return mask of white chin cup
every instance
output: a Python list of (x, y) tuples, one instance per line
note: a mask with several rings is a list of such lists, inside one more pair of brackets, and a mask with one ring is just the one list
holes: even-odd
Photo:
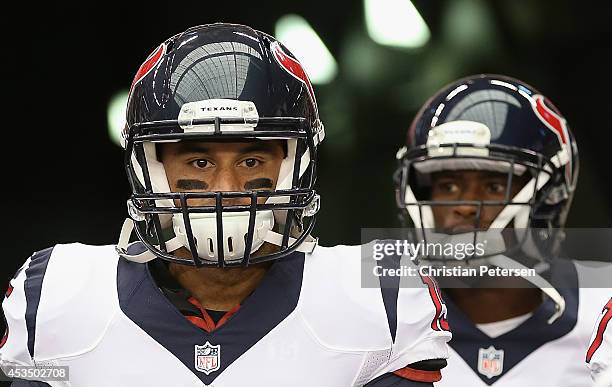
[[(223, 234), (223, 253), (225, 261), (235, 261), (243, 258), (246, 246), (245, 241), (249, 225), (249, 212), (232, 212), (222, 214)], [(198, 214), (189, 214), (190, 225), (195, 242), (198, 256), (202, 259), (217, 262), (219, 249), (217, 245), (217, 222), (215, 213), (200, 213)], [(256, 212), (251, 254), (259, 249), (262, 245), (268, 232), (272, 230), (274, 223), (274, 217), (271, 210)], [(172, 218), (173, 227), (176, 237), (187, 249), (191, 251), (187, 235), (184, 220), (182, 214), (174, 214)]]

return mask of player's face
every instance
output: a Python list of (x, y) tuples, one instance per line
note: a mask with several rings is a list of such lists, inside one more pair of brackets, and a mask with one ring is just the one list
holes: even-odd
[[(507, 191), (508, 175), (504, 173), (491, 172), (487, 171), (461, 170), (459, 171), (445, 171), (432, 174), (432, 183), (431, 200), (436, 201), (501, 201), (513, 198), (528, 181), (529, 177), (525, 174), (519, 177), (514, 176), (511, 184), (509, 197), (507, 198)], [(480, 209), (480, 222), (476, 224), (479, 210), (479, 206), (466, 204), (453, 206), (436, 205), (432, 206), (435, 223), (442, 230), (448, 232), (454, 232), (471, 231), (475, 229), (487, 229), (504, 207), (500, 205), (483, 205)]]
[[(284, 143), (280, 140), (255, 140), (236, 142), (214, 141), (184, 141), (176, 143), (161, 144), (160, 157), (165, 169), (170, 187), (173, 192), (191, 191), (192, 192), (273, 190), (276, 186), (280, 168), (284, 155)], [(214, 199), (190, 199), (188, 205), (214, 205)], [(249, 204), (250, 198), (224, 199), (224, 205), (241, 204)], [(261, 198), (259, 202), (264, 202), (266, 198)]]

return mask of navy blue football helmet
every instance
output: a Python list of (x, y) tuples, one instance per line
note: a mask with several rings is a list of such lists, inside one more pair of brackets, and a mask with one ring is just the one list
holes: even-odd
[[(534, 229), (559, 230), (564, 226), (578, 178), (578, 151), (576, 141), (560, 111), (536, 89), (516, 79), (498, 75), (477, 75), (461, 79), (446, 86), (429, 99), (417, 114), (409, 129), (406, 145), (397, 152), (398, 168), (395, 175), (397, 202), (404, 220), (416, 228), (441, 231), (434, 219), (432, 206), (474, 205), (477, 209), (473, 228), (478, 231), (486, 227), (481, 223), (480, 214), (484, 206), (504, 206), (487, 229)], [(484, 170), (507, 173), (508, 181), (505, 200), (495, 202), (478, 200), (467, 203), (460, 201), (432, 201), (430, 197), (430, 174), (445, 170)], [(510, 182), (519, 176), (525, 176), (530, 179), (514, 197), (510, 197)], [(551, 236), (539, 233), (542, 239), (547, 239)]]
[[(319, 206), (319, 197), (314, 189), (318, 146), (324, 135), (312, 86), (300, 63), (284, 46), (271, 36), (242, 25), (220, 23), (193, 27), (166, 40), (150, 54), (137, 72), (130, 90), (127, 111), (127, 124), (124, 131), (125, 163), (132, 194), (127, 206), (131, 220), (124, 228), (118, 249), (126, 258), (142, 262), (158, 257), (171, 262), (197, 266), (241, 266), (281, 258), (296, 250), (309, 250), (316, 242), (310, 235)], [(170, 191), (164, 167), (156, 155), (156, 144), (191, 140), (206, 141), (275, 140), (286, 141), (286, 156), (281, 165), (277, 185), (274, 189), (233, 192)], [(132, 229), (148, 250), (139, 254), (129, 254), (126, 242)], [(265, 242), (278, 246), (272, 254), (255, 254)], [(190, 251), (191, 258), (178, 257), (171, 252), (183, 247)], [(248, 200), (248, 204), (229, 206), (230, 199)], [(212, 205), (195, 205), (193, 199), (209, 199)]]

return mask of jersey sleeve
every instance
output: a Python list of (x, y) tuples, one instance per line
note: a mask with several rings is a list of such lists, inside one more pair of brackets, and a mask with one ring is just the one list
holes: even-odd
[[(447, 320), (447, 310), (438, 287), (434, 280), (429, 277), (423, 276), (418, 278), (419, 283), (413, 280), (399, 289), (397, 304), (397, 332), (392, 348), (390, 359), (385, 371), (394, 373), (407, 379), (424, 382), (435, 382), (441, 379), (440, 369), (446, 362), (435, 361), (449, 358), (448, 342), (452, 337)], [(413, 365), (423, 363), (434, 359), (434, 364), (442, 364), (439, 368), (423, 369)]]
[(610, 321), (612, 318), (612, 297), (603, 308), (595, 326), (592, 335), (589, 347), (586, 356), (586, 361), (591, 373), (593, 379), (597, 379), (599, 375), (603, 373), (606, 369), (610, 369), (610, 365), (612, 362), (612, 324)]
[(6, 330), (0, 346), (0, 366), (6, 374), (8, 368), (15, 366), (35, 366), (34, 355), (34, 346), (36, 334), (36, 323), (43, 281), (49, 260), (54, 248), (52, 247), (33, 254), (24, 264), (11, 279), (3, 300), (2, 306), (6, 322)]
[(29, 258), (10, 281), (6, 292), (2, 304), (6, 325), (6, 330), (0, 344), (0, 365), (3, 370), (7, 367), (18, 365), (27, 366), (33, 365), (33, 361), (28, 349), (28, 331), (26, 321), (26, 313), (27, 305), (25, 289), (26, 272), (31, 262), (31, 258)]
[[(396, 308), (386, 308), (393, 338), (388, 358), (372, 375), (372, 379), (390, 373), (398, 377), (415, 382), (426, 383), (438, 382), (442, 378), (440, 370), (446, 365), (445, 359), (449, 358), (448, 342), (452, 337), (447, 320), (447, 310), (436, 282), (432, 278), (424, 276), (404, 277), (397, 290)], [(385, 293), (383, 289), (383, 299)]]

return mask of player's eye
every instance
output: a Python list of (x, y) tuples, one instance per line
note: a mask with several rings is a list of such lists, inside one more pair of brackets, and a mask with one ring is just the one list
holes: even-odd
[(199, 169), (207, 169), (211, 167), (212, 167), (212, 163), (205, 159), (198, 159), (191, 162), (191, 164), (195, 167)]
[(249, 168), (254, 168), (260, 165), (261, 163), (261, 161), (254, 158), (249, 158), (244, 160), (238, 165), (243, 166)]
[(440, 184), (440, 188), (442, 192), (449, 194), (451, 194), (459, 192), (459, 185), (453, 182), (444, 182)]
[(461, 191), (461, 187), (456, 180), (452, 179), (445, 178), (435, 180), (432, 186), (432, 200), (454, 200), (460, 195)]
[(489, 193), (498, 195), (500, 194), (504, 194), (506, 190), (506, 185), (502, 183), (496, 182), (491, 182), (493, 183), (489, 183), (487, 189)]

